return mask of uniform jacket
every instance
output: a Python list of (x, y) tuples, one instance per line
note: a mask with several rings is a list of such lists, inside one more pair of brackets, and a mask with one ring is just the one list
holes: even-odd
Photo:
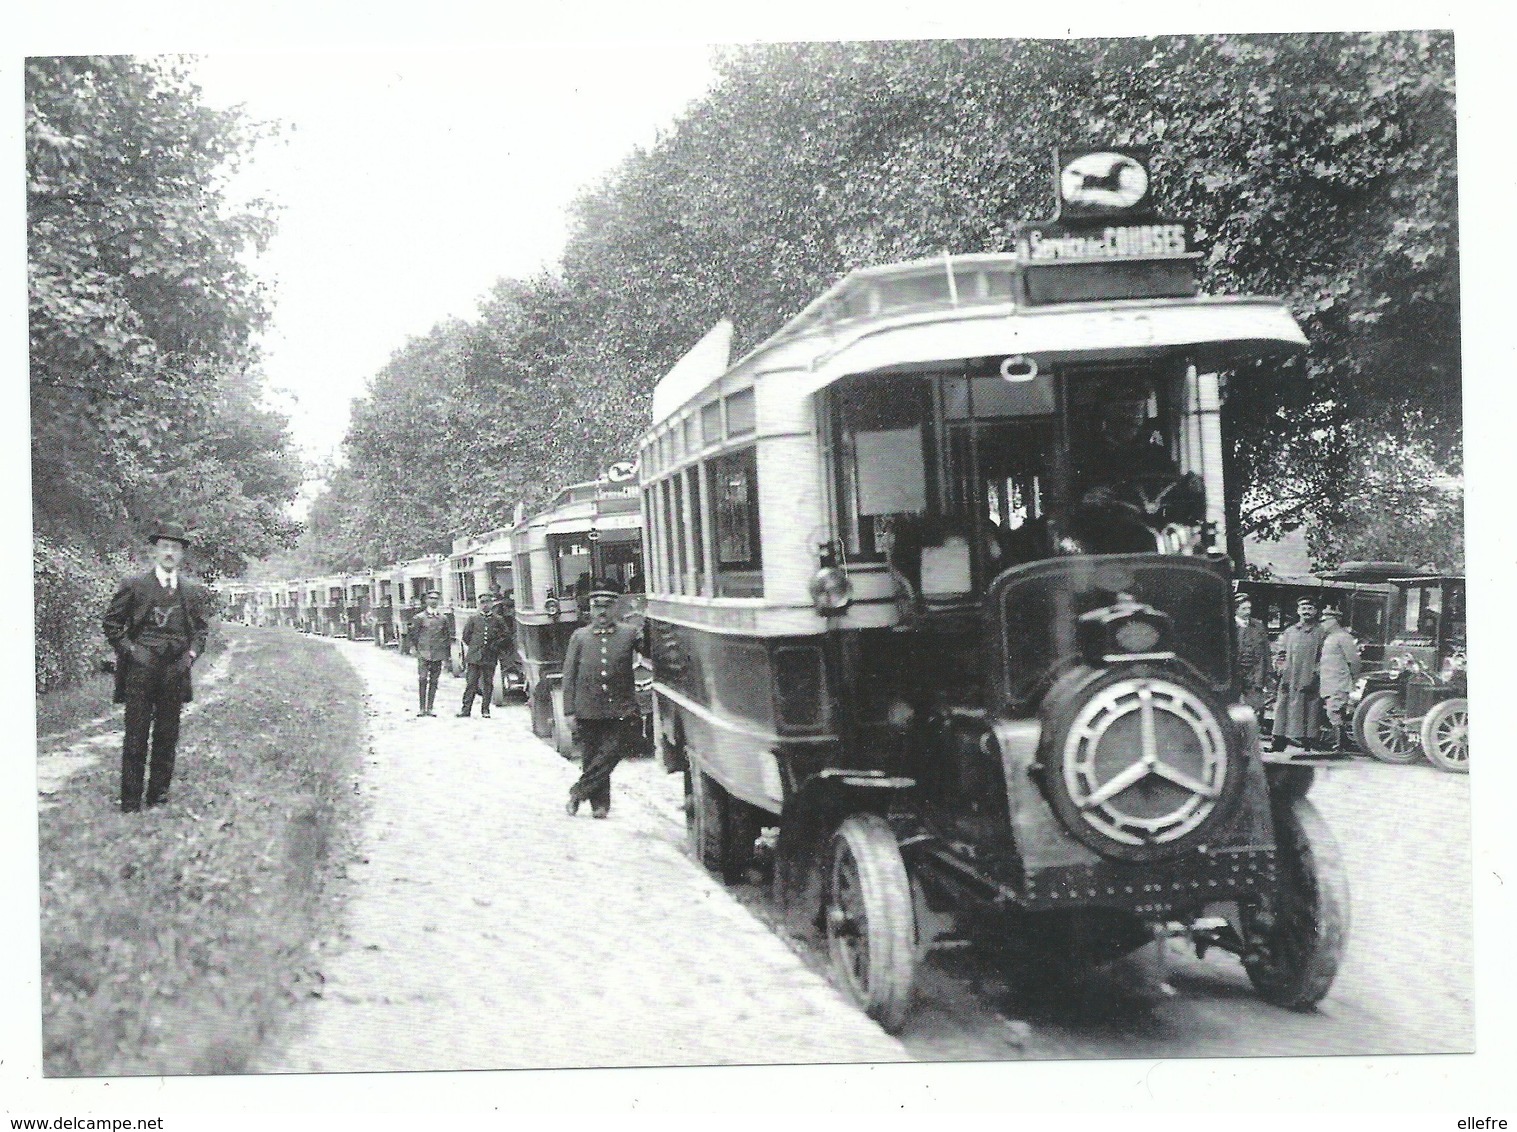
[(1245, 690), (1261, 690), (1266, 686), (1270, 660), (1270, 651), (1267, 633), (1262, 622), (1255, 618), (1249, 618), (1247, 622), (1238, 628), (1238, 670)]
[(417, 612), (411, 621), (409, 629), (414, 652), (419, 659), (434, 660), (447, 660), (450, 656), (453, 635), (452, 616), (440, 610), (434, 613), (424, 609)]
[(567, 646), (563, 669), (563, 710), (565, 714), (586, 719), (620, 719), (638, 715), (633, 670), (636, 646), (640, 638), (638, 631), (628, 625), (614, 624), (603, 634), (586, 625), (574, 631)]
[(492, 664), (508, 649), (511, 639), (509, 625), (497, 614), (476, 612), (466, 621), (461, 638), (466, 650), (466, 663), (476, 665)]
[(1357, 642), (1350, 632), (1340, 626), (1336, 631), (1326, 636), (1322, 643), (1319, 662), (1320, 694), (1324, 698), (1334, 695), (1348, 696), (1361, 668)]
[[(111, 601), (102, 620), (103, 634), (117, 655), (113, 702), (125, 703), (127, 669), (134, 663), (127, 650), (128, 643), (135, 644), (146, 626), (161, 592), (155, 569), (131, 576), (122, 581)], [(186, 651), (193, 651), (198, 655), (204, 653), (209, 631), (207, 612), (211, 605), (210, 592), (207, 587), (179, 571), (176, 603), (180, 602), (189, 623)], [(189, 666), (184, 666), (181, 687), (182, 702), (192, 701), (192, 684)]]

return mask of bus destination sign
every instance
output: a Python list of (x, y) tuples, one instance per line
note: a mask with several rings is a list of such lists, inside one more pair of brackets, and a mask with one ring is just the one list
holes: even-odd
[(1054, 189), (1057, 208), (1051, 219), (1017, 225), (1014, 234), (1016, 252), (1027, 268), (1022, 273), (1022, 300), (1031, 304), (1187, 295), (1195, 293), (1195, 253), (1188, 223), (1159, 215), (1156, 209), (1147, 147), (1079, 147), (1054, 154)]

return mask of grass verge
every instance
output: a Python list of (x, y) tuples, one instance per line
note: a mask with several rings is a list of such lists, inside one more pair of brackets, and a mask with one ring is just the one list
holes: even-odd
[[(120, 707), (112, 704), (114, 676), (96, 672), (77, 684), (36, 696), (36, 730), (39, 741), (65, 733), (121, 711)], [(197, 673), (202, 672), (226, 649), (226, 635), (219, 630), (210, 637), (205, 656), (197, 661)]]
[(344, 865), (358, 818), (356, 786), (365, 744), (362, 682), (334, 649), (287, 631), (229, 626), (224, 633), (246, 641), (231, 663), (222, 695), (184, 720), (170, 805), (131, 815), (116, 811), (120, 753), (113, 752), (69, 781), (40, 820), (43, 1066), (46, 1076), (180, 1075), (241, 1072), (292, 1003), (319, 990), (316, 941), (333, 929), (337, 910), (322, 898)]

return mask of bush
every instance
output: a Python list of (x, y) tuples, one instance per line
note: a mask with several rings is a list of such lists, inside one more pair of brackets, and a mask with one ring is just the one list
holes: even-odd
[(100, 662), (110, 655), (101, 632), (101, 620), (120, 578), (128, 572), (130, 564), (123, 560), (101, 560), (41, 537), (33, 537), (33, 555), (35, 626), (35, 680), (37, 694), (76, 684), (99, 669)]

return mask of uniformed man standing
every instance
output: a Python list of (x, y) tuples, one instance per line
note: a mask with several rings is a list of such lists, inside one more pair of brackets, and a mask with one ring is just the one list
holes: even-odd
[(1298, 622), (1285, 629), (1281, 639), (1286, 652), (1276, 700), (1273, 732), (1275, 749), (1280, 750), (1289, 745), (1311, 748), (1319, 730), (1318, 664), (1325, 632), (1318, 619), (1318, 607), (1315, 599), (1304, 597), (1297, 602)]
[(451, 618), (441, 610), (441, 594), (434, 590), (426, 594), (424, 607), (411, 620), (410, 635), (413, 649), (417, 657), (419, 710), (417, 716), (434, 716), (433, 706), (442, 665), (449, 658), (453, 637)]
[(1265, 703), (1265, 692), (1270, 660), (1270, 652), (1267, 632), (1262, 622), (1252, 616), (1252, 601), (1247, 593), (1240, 592), (1234, 598), (1238, 645), (1237, 666), (1243, 702), (1261, 714)]
[(614, 582), (600, 578), (588, 588), (590, 623), (574, 631), (567, 647), (563, 669), (563, 711), (581, 758), (582, 774), (570, 789), (566, 812), (573, 816), (582, 802), (589, 801), (595, 818), (607, 818), (610, 807), (610, 777), (616, 765), (628, 753), (638, 734), (640, 719), (634, 689), (635, 649), (639, 639), (638, 630), (613, 620), (613, 606), (620, 593)]
[(462, 632), (461, 640), (465, 650), (466, 678), (459, 717), (470, 717), (475, 696), (481, 696), (481, 718), (489, 718), (493, 692), (495, 668), (500, 651), (505, 643), (506, 631), (504, 624), (495, 613), (495, 599), (493, 593), (487, 592), (479, 596), (479, 611), (470, 617)]
[(203, 585), (182, 575), (178, 567), (190, 543), (182, 525), (162, 522), (153, 528), (149, 537), (153, 569), (122, 581), (101, 622), (105, 638), (117, 655), (113, 701), (125, 704), (125, 734), (122, 753), (121, 811), (132, 812), (166, 803), (174, 768), (182, 705), (192, 699), (191, 666), (206, 647), (210, 593)]

